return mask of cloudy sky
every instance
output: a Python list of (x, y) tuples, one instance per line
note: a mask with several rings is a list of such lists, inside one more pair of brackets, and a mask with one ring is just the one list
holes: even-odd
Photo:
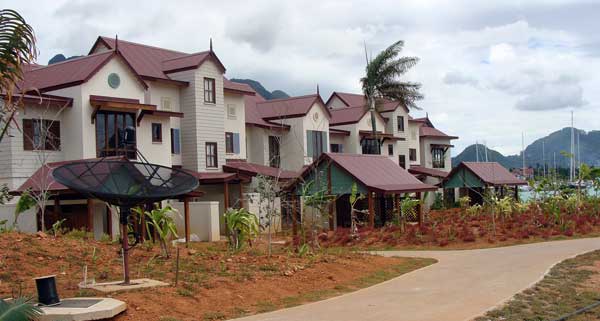
[(576, 127), (587, 130), (600, 129), (600, 21), (600, 3), (596, 1), (541, 0), (463, 1), (324, 1), (150, 1), (116, 1), (100, 0), (78, 1), (10, 1), (3, 5), (18, 10), (36, 30), (40, 52), (40, 63), (45, 63), (57, 52), (67, 56), (86, 54), (98, 35), (115, 36), (122, 39), (191, 52), (206, 50), (212, 36), (215, 50), (227, 68), (227, 77), (259, 79), (269, 90), (280, 89), (292, 95), (313, 93), (318, 82), (325, 100), (333, 90), (359, 92), (359, 79), (364, 71), (364, 42), (373, 55), (400, 38), (406, 42), (403, 54), (420, 57), (420, 62), (405, 78), (422, 83), (422, 91), (426, 98), (418, 104), (423, 110), (412, 112), (417, 117), (427, 112), (436, 126), (447, 133), (459, 136), (453, 155), (478, 140), (506, 154), (519, 153), (523, 131), (527, 143), (570, 124), (570, 111), (574, 109)]

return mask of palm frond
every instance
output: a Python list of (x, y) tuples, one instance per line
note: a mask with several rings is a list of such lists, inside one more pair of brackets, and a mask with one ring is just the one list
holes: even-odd
[(36, 41), (33, 29), (18, 12), (10, 9), (4, 9), (0, 11), (0, 91), (7, 95), (7, 100), (10, 102), (14, 91), (19, 82), (23, 80), (23, 66), (34, 62), (37, 56)]
[(38, 320), (42, 312), (40, 308), (31, 304), (29, 299), (23, 298), (18, 298), (11, 302), (8, 302), (0, 299), (0, 321), (27, 321)]
[(421, 109), (416, 104), (417, 101), (423, 99), (423, 95), (419, 91), (422, 85), (418, 83), (408, 82), (393, 81), (388, 83), (384, 84), (379, 88), (381, 97), (385, 99), (393, 100), (398, 101), (405, 105), (406, 107), (416, 109)]

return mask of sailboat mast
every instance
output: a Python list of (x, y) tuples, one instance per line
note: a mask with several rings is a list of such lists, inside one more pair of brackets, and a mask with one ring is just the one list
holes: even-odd
[(488, 142), (484, 141), (485, 157), (485, 162), (488, 162), (488, 154), (487, 143)]
[(574, 146), (574, 128), (573, 111), (571, 111), (571, 138), (570, 155), (571, 153), (570, 162), (570, 172), (569, 176), (570, 182), (572, 182), (574, 178), (574, 159), (575, 155)]
[(476, 151), (476, 162), (479, 162), (479, 157), (478, 146), (478, 142), (477, 140), (475, 145)]
[(522, 174), (524, 178), (525, 176), (525, 166), (526, 168), (525, 161), (525, 156), (524, 139), (524, 134), (522, 131)]
[(543, 176), (545, 179), (546, 175), (546, 169), (545, 152), (545, 143), (543, 139), (542, 141), (542, 151), (543, 169)]

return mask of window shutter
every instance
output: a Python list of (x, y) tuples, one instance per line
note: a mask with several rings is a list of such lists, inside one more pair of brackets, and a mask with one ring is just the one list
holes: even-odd
[(55, 150), (57, 151), (61, 149), (60, 126), (60, 121), (47, 121), (45, 128), (48, 131), (47, 134), (45, 145), (46, 150)]
[(322, 146), (322, 151), (320, 151), (324, 153), (329, 151), (327, 149), (328, 147), (328, 141), (327, 132), (321, 132)]
[(309, 157), (313, 157), (314, 143), (314, 138), (313, 131), (309, 131), (311, 130), (307, 131), (307, 156)]
[(343, 144), (339, 144), (338, 147), (339, 145), (338, 150), (339, 148), (339, 153), (343, 153), (344, 152), (343, 149)]
[(23, 149), (26, 150), (33, 150), (33, 121), (30, 119), (23, 119)]
[(240, 152), (240, 146), (239, 133), (233, 133), (233, 153), (235, 154), (239, 154)]
[(171, 131), (171, 153), (174, 154), (180, 154), (180, 131), (181, 130), (172, 128)]

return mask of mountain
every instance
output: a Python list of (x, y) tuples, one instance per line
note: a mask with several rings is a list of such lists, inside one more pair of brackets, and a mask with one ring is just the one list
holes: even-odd
[(73, 59), (76, 58), (81, 57), (83, 56), (71, 56), (67, 58), (62, 54), (56, 54), (55, 56), (51, 58), (48, 62), (48, 66), (49, 65), (67, 60)]
[(234, 78), (230, 81), (247, 84), (252, 87), (255, 91), (263, 97), (268, 100), (283, 98), (287, 98), (290, 97), (288, 94), (281, 90), (275, 90), (271, 92), (266, 89), (261, 83), (255, 80), (249, 79), (238, 79)]
[[(571, 132), (571, 128), (567, 127), (550, 134), (533, 142), (525, 148), (525, 156), (526, 166), (531, 167), (542, 167), (544, 162), (550, 167), (554, 167), (554, 160), (556, 160), (556, 166), (565, 168), (569, 167), (570, 162), (569, 158), (562, 155), (561, 152), (570, 152)], [(600, 166), (600, 149), (596, 148), (600, 145), (600, 131), (592, 131), (588, 132), (579, 129), (575, 129), (575, 155), (579, 154), (581, 162), (593, 166)], [(507, 168), (522, 167), (522, 154), (505, 156), (498, 152), (488, 148), (488, 160), (498, 162)], [(476, 149), (475, 145), (470, 145), (458, 155), (452, 159), (453, 165), (457, 165), (462, 161), (476, 161)], [(485, 148), (481, 143), (478, 147), (480, 161), (485, 161)]]

